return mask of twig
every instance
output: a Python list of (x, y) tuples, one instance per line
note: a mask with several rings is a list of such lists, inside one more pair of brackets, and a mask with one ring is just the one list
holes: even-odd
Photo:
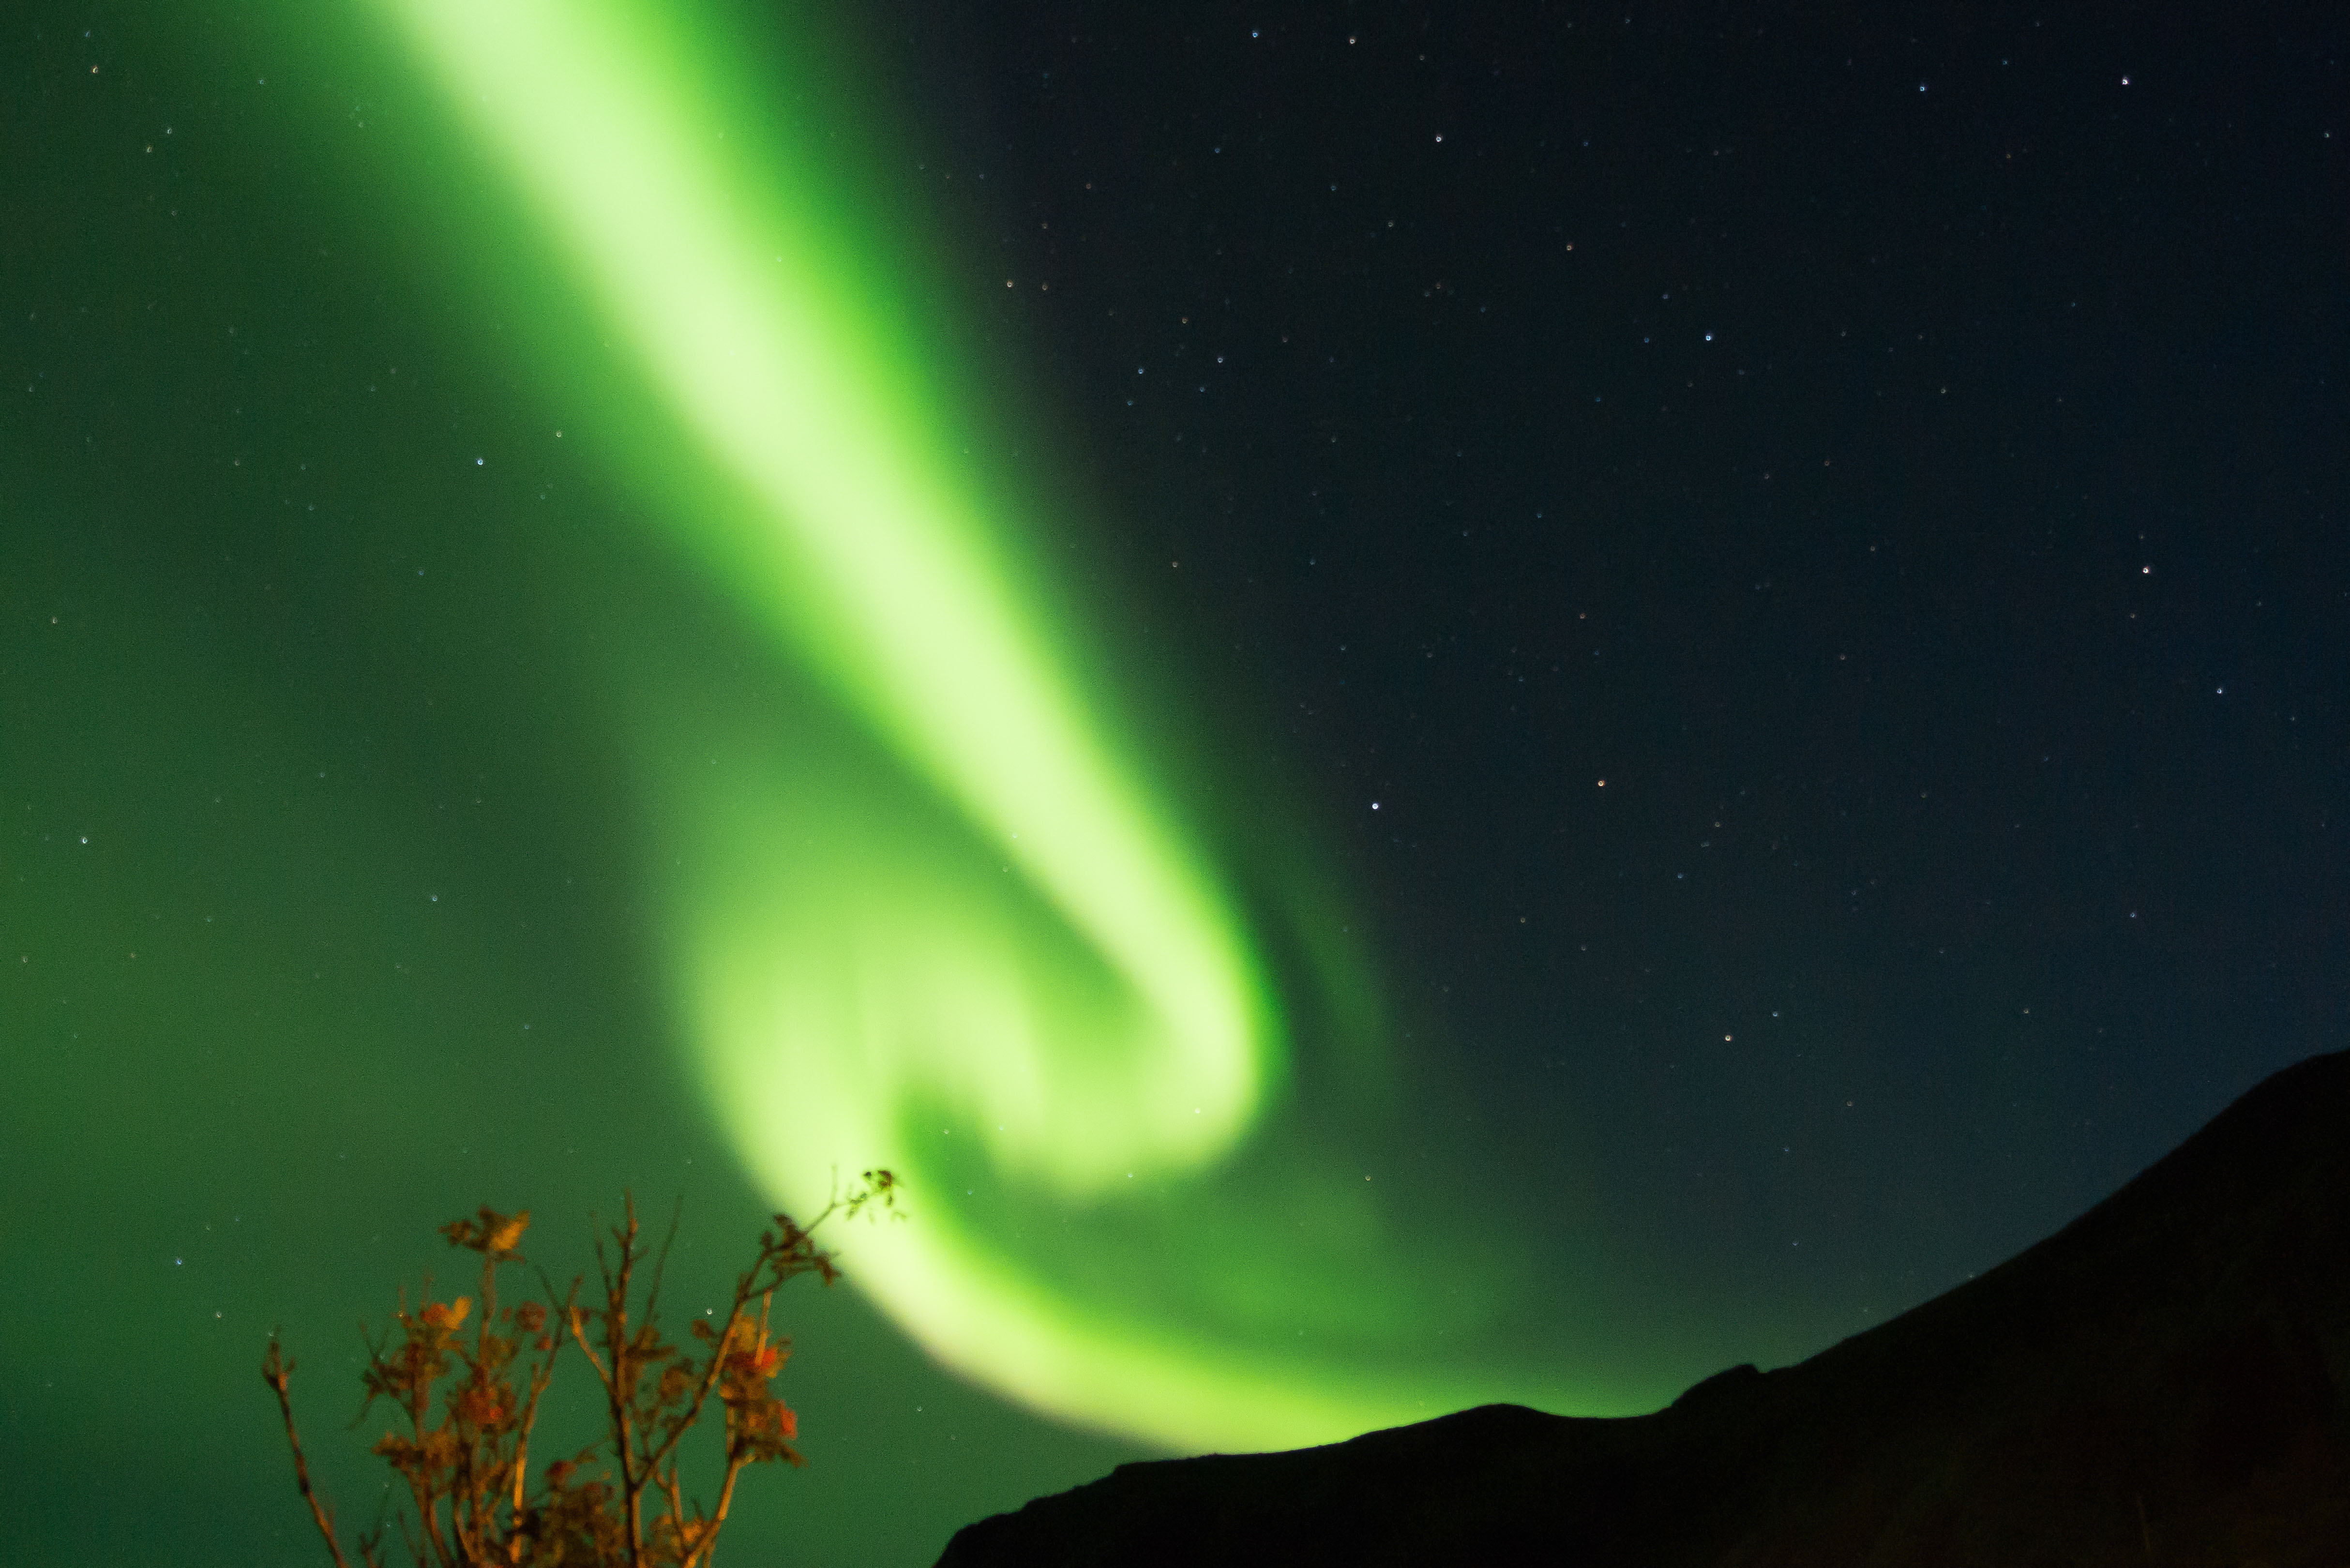
[(287, 1386), (296, 1365), (282, 1356), (280, 1346), (274, 1335), (266, 1352), (263, 1370), (265, 1380), (277, 1398), (291, 1449), (299, 1492), (307, 1503), (338, 1568), (350, 1568), (336, 1537), (331, 1513), (313, 1487), (295, 1425)]

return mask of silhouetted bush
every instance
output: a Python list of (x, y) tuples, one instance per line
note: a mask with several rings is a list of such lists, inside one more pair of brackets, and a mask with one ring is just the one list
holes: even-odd
[[(415, 1515), (400, 1521), (418, 1568), (705, 1568), (745, 1467), (778, 1459), (798, 1465), (796, 1415), (768, 1386), (789, 1353), (789, 1341), (770, 1329), (773, 1293), (791, 1279), (813, 1272), (828, 1286), (838, 1277), (832, 1254), (816, 1248), (812, 1232), (829, 1218), (889, 1210), (895, 1219), (899, 1182), (889, 1169), (874, 1169), (804, 1227), (779, 1212), (736, 1284), (725, 1320), (691, 1322), (700, 1355), (660, 1338), (656, 1310), (673, 1225), (652, 1265), (638, 1317), (631, 1307), (645, 1255), (631, 1198), (621, 1222), (596, 1242), (602, 1305), (580, 1306), (581, 1277), (560, 1302), (542, 1270), (546, 1301), (500, 1306), (496, 1271), (525, 1261), (517, 1248), (530, 1214), (503, 1215), (488, 1208), (441, 1228), (452, 1245), (481, 1254), (478, 1316), (473, 1298), (432, 1301), (429, 1281), (413, 1312), (404, 1297), (380, 1337), (369, 1338), (362, 1419), (379, 1397), (391, 1402), (404, 1420), (372, 1447), (407, 1483)], [(602, 1384), (606, 1441), (545, 1464), (536, 1490), (528, 1480), (531, 1434), (559, 1358), (573, 1345)], [(293, 1418), (288, 1385), (295, 1367), (272, 1334), (262, 1370), (284, 1417), (299, 1490), (337, 1565), (349, 1568), (330, 1509), (314, 1489)], [(680, 1442), (705, 1414), (714, 1395), (724, 1415), (723, 1464), (713, 1507), (688, 1501), (680, 1479)], [(361, 1563), (381, 1568), (382, 1526), (357, 1542)]]

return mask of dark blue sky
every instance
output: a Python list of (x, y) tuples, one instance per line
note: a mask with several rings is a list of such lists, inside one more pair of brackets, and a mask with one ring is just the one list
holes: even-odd
[(1136, 525), (1103, 542), (1105, 581), (1145, 584), (1152, 632), (1225, 670), (1239, 726), (1347, 823), (1409, 997), (1482, 1085), (1481, 1109), (1511, 1148), (1598, 1142), (1617, 1220), (1741, 1273), (1776, 1274), (1797, 1240), (1835, 1256), (1802, 1287), (1897, 1310), (2077, 1212), (2266, 1072), (2342, 1038), (2350, 533), (2345, 533), (2342, 25), (2324, 11), (2280, 7), (2172, 26), (2122, 8), (1892, 7), (1868, 15), (1545, 7), (1460, 15), (1060, 12), (1028, 27), (923, 34), (946, 102), (930, 169), (941, 207), (1003, 258), (972, 289), (1087, 432), (1081, 445)]

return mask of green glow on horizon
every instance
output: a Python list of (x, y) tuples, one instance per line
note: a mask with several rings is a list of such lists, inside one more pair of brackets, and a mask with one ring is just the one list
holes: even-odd
[[(1060, 1417), (1185, 1448), (1317, 1442), (1494, 1397), (1623, 1406), (1491, 1371), (1413, 1371), (1437, 1320), (1388, 1274), (1396, 1243), (1352, 1172), (1259, 1178), (1247, 1191), (1217, 1185), (1282, 1101), (1291, 1014), (1232, 887), (1103, 705), (1091, 651), (1058, 626), (993, 520), (1018, 513), (1017, 498), (985, 493), (941, 437), (920, 368), (895, 348), (839, 215), (723, 139), (732, 84), (663, 27), (658, 7), (528, 0), (381, 0), (565, 257), (589, 309), (700, 450), (704, 472), (662, 477), (656, 518), (827, 696), (833, 716), (784, 734), (679, 708), (642, 721), (656, 806), (677, 846), (667, 939), (709, 1098), (765, 1190), (796, 1211), (821, 1204), (833, 1169), (888, 1163), (909, 1177), (919, 1219), (851, 1238), (852, 1277), (930, 1350), (966, 1374)], [(1353, 1271), (1295, 1242), (1306, 1224), (1352, 1239)], [(1190, 1304), (1159, 1311), (1125, 1279), (1178, 1281)], [(1500, 1289), (1461, 1264), (1451, 1278), (1471, 1296)]]

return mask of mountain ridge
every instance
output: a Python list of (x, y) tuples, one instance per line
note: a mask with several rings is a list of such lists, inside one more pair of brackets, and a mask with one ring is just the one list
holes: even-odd
[(2261, 1563), (2266, 1568), (2335, 1568), (2350, 1560), (2350, 1051), (2310, 1057), (2267, 1078), (2109, 1197), (2054, 1233), (1968, 1282), (1787, 1368), (1734, 1367), (1697, 1383), (1662, 1411), (1625, 1418), (1577, 1418), (1492, 1405), (1314, 1449), (1142, 1462), (959, 1531), (938, 1568), (1095, 1568), (1098, 1565), (1544, 1563), (1743, 1568), (1801, 1563)]

